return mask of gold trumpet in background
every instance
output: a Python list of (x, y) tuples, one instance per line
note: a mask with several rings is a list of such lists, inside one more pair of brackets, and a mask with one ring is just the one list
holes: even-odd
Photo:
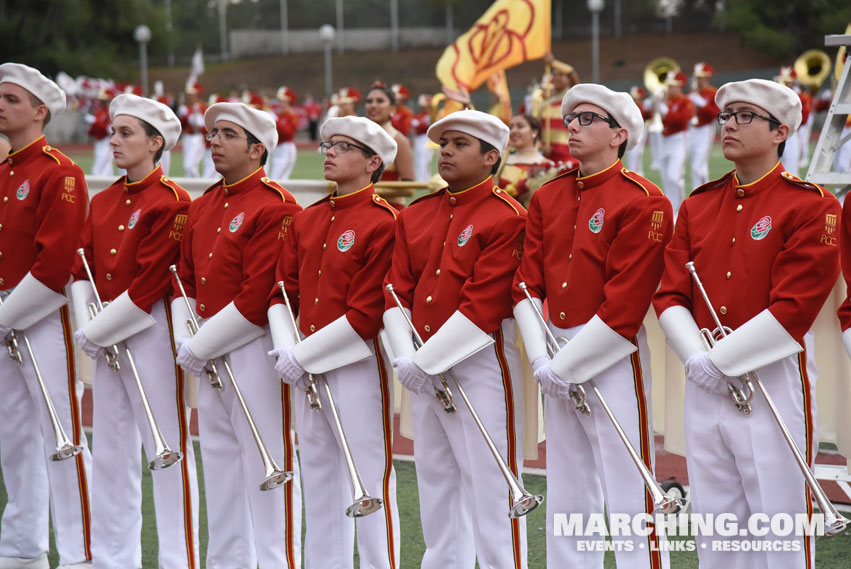
[(795, 61), (794, 66), (797, 80), (802, 84), (815, 92), (830, 75), (831, 67), (831, 62), (829, 56), (825, 51), (817, 49), (810, 49), (801, 54)]

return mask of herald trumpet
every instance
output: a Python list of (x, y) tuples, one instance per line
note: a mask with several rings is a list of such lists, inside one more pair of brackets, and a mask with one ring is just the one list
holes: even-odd
[[(458, 392), (468, 409), (509, 487), (512, 499), (512, 506), (508, 514), (508, 518), (517, 518), (525, 515), (537, 508), (543, 501), (543, 495), (533, 495), (526, 491), (508, 467), (461, 385), (450, 368), (445, 374), (439, 374), (444, 387), (448, 387), (445, 377), (446, 374), (452, 379)], [(420, 349), (424, 343), (421, 337), (413, 324), (395, 292), (392, 284), (388, 283), (385, 287), (391, 295), (402, 312), (411, 330), (416, 348)]]
[[(682, 507), (681, 501), (670, 496), (663, 490), (630, 441), (621, 425), (608, 405), (594, 381), (591, 378), (588, 382), (626, 449), (653, 500), (655, 512), (665, 514), (673, 514), (679, 511)], [(547, 337), (547, 348), (551, 358), (568, 342), (563, 337), (556, 339), (546, 322), (538, 307), (532, 299), (525, 282), (521, 282), (517, 285), (524, 293), (534, 308), (540, 323)], [(590, 415), (590, 408), (587, 412), (581, 411), (578, 405), (576, 409), (586, 415)], [(584, 399), (584, 391), (582, 404), (587, 410), (588, 404)], [(559, 340), (564, 340), (560, 344)]]
[[(370, 496), (355, 464), (350, 449), (336, 406), (334, 399), (326, 378), (320, 378), (324, 387), (330, 411), (344, 456), (352, 488), (353, 502), (346, 510), (346, 516), (354, 518), (363, 517), (378, 511), (383, 507), (383, 500)], [(291, 304), (285, 289), (285, 284), (282, 280), (276, 283), (281, 289), (291, 321), (297, 344), (302, 341), (300, 336)], [(314, 407), (310, 402), (311, 409), (322, 409), (316, 389), (316, 380), (312, 374), (308, 374), (309, 382), (309, 388), (313, 388), (318, 406)], [(310, 399), (310, 393), (308, 389), (308, 396)]]
[[(292, 480), (294, 474), (290, 471), (283, 471), (278, 467), (265, 444), (247, 405), (242, 395), (226, 356), (222, 355), (220, 359), (234, 391), (236, 397), (250, 429), (263, 464), (265, 478), (259, 487), (262, 492), (274, 489)], [(200, 328), (195, 314), (177, 271), (176, 265), (172, 265), (168, 268), (173, 274), (181, 294), (189, 309), (190, 321), (190, 333), (194, 336)], [(208, 376), (220, 377), (215, 362), (211, 360), (208, 364)]]
[[(83, 451), (82, 445), (74, 445), (65, 432), (56, 411), (28, 337), (25, 332), (12, 330), (9, 334), (7, 344), (10, 358), (16, 361), (19, 365), (23, 365), (23, 359), (19, 350), (18, 337), (22, 339), (27, 352), (30, 358), (40, 391), (47, 410), (50, 422), (53, 430), (56, 443), (56, 451), (49, 457), (54, 461), (61, 461), (75, 456)], [(2, 296), (0, 297), (0, 306), (3, 302)]]
[[(140, 378), (131, 350), (125, 344), (124, 349), (142, 404), (146, 420), (150, 429), (155, 447), (155, 456), (149, 463), (150, 470), (156, 470), (168, 467), (180, 461), (184, 456), (182, 452), (172, 450), (166, 442), (151, 409), (145, 390)], [(84, 249), (80, 248), (76, 251), (82, 260), (83, 267), (91, 285), (96, 303), (95, 305), (89, 305), (89, 315), (93, 318), (105, 308), (101, 300), (97, 286), (86, 258)], [(116, 372), (120, 369), (118, 365), (119, 350), (118, 346), (112, 346), (114, 366), (107, 356), (107, 363)]]
[[(827, 497), (793, 438), (771, 397), (765, 388), (756, 370), (746, 373), (745, 380), (753, 383), (762, 395), (775, 421), (818, 505), (824, 516), (825, 535), (831, 536), (842, 532), (850, 521), (843, 517)], [(722, 339), (730, 333), (730, 328), (723, 326), (696, 271), (694, 262), (690, 261), (685, 264), (700, 291), (717, 327), (716, 331)]]

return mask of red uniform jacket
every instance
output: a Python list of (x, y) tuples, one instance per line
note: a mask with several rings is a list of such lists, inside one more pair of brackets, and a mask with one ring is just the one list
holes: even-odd
[(422, 111), (413, 116), (412, 122), (412, 127), (414, 130), (416, 135), (421, 135), (426, 134), (429, 127), (431, 123), (431, 120), (429, 111)]
[[(102, 301), (113, 300), (127, 290), (130, 298), (136, 306), (149, 313), (154, 303), (172, 293), (169, 266), (178, 260), (181, 240), (191, 199), (185, 190), (164, 176), (161, 167), (157, 167), (145, 179), (129, 184), (123, 176), (111, 186), (93, 197), (79, 246), (84, 248)], [(75, 280), (88, 280), (81, 260), (78, 256), (74, 269)]]
[[(387, 202), (375, 194), (373, 185), (346, 196), (328, 196), (294, 216), (286, 237), (282, 254), (277, 265), (276, 282), (283, 279), (293, 303), (301, 315), (300, 328), (305, 335), (309, 335), (344, 315), (354, 330), (365, 340), (375, 338), (382, 325), (382, 316), (384, 309), (383, 282), (390, 265), (394, 236), (396, 212)], [(283, 302), (280, 287), (274, 287), (272, 304)]]
[[(851, 290), (851, 204), (851, 200), (846, 200), (842, 209), (841, 229), (840, 236), (841, 265), (842, 273), (847, 285)], [(851, 327), (851, 299), (847, 295), (846, 298), (839, 308), (838, 313), (841, 328), (843, 332)]]
[(94, 112), (94, 121), (90, 126), (88, 134), (97, 140), (101, 140), (110, 136), (110, 128), (111, 124), (109, 112), (107, 108), (100, 108)]
[(681, 305), (691, 310), (699, 327), (713, 330), (716, 326), (700, 293), (685, 267), (685, 262), (692, 261), (723, 324), (735, 329), (767, 308), (798, 343), (810, 328), (835, 283), (839, 273), (839, 249), (838, 245), (840, 206), (834, 195), (784, 172), (779, 162), (769, 173), (750, 185), (739, 185), (734, 171), (697, 189), (684, 201), (677, 220), (674, 236), (666, 251), (666, 263), (661, 285), (653, 300), (657, 315), (672, 306)]
[(662, 118), (663, 126), (663, 136), (669, 136), (686, 130), (694, 113), (694, 103), (686, 96), (681, 94), (666, 100), (668, 111)]
[(705, 106), (696, 106), (697, 126), (700, 127), (708, 124), (713, 123), (717, 120), (717, 115), (720, 111), (715, 102), (715, 96), (717, 91), (716, 87), (710, 85), (699, 90), (698, 94), (707, 101)]
[[(495, 186), (491, 177), (477, 185), (461, 192), (451, 192), (447, 189), (422, 197), (400, 213), (397, 222), (393, 260), (387, 279), (394, 287), (404, 306), (411, 308), (414, 323), (424, 341), (428, 340), (457, 309), (485, 333), (491, 333), (497, 330), (502, 320), (512, 316), (511, 287), (513, 275), (522, 258), (525, 229), (526, 211), (519, 203)], [(396, 307), (392, 297), (386, 294), (386, 308)]]
[(76, 254), (76, 248), (86, 215), (88, 196), (84, 173), (81, 168), (59, 151), (49, 146), (43, 136), (23, 148), (12, 152), (0, 166), (0, 281), (0, 289), (13, 288), (29, 271), (39, 282), (59, 293), (69, 281)]
[(577, 166), (576, 160), (570, 155), (568, 142), (569, 140), (569, 131), (564, 125), (561, 110), (562, 99), (558, 97), (550, 98), (550, 102), (544, 105), (541, 121), (542, 129), (542, 139), (546, 142), (548, 137), (551, 145), (551, 150), (545, 154), (545, 157), (559, 164), (564, 164), (571, 169)]
[(664, 250), (673, 233), (673, 217), (671, 204), (658, 187), (640, 176), (625, 169), (619, 159), (607, 170), (582, 178), (576, 169), (547, 183), (533, 194), (529, 209), (524, 259), (515, 276), (512, 293), (515, 304), (526, 297), (516, 284), (526, 282), (531, 296), (547, 300), (550, 320), (558, 327), (568, 328), (586, 323), (596, 314), (612, 329), (626, 338), (634, 336), (640, 327), (659, 282), (664, 266)]
[(401, 132), (406, 138), (410, 135), (414, 113), (410, 108), (400, 103), (396, 108), (395, 112), (391, 119), (392, 126)]
[(292, 142), (297, 131), (299, 118), (297, 113), (292, 110), (288, 110), (281, 113), (276, 113), (276, 126), (279, 138), (278, 139), (278, 143)]
[(196, 311), (203, 318), (209, 318), (232, 301), (245, 318), (259, 326), (267, 324), (267, 299), (274, 282), (275, 265), (279, 257), (285, 234), (294, 214), (301, 210), (293, 196), (277, 183), (265, 177), (265, 171), (261, 168), (244, 179), (228, 186), (221, 180), (209, 188), (204, 195), (192, 202), (181, 248), (179, 272), (188, 296), (196, 299)]

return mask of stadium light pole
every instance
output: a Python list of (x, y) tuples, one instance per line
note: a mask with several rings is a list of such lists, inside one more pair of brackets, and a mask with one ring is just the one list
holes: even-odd
[(226, 0), (219, 0), (218, 3), (219, 27), (221, 58), (222, 61), (228, 61), (227, 23), (226, 25)]
[(149, 27), (143, 24), (136, 27), (134, 31), (134, 39), (139, 44), (141, 80), (143, 96), (147, 96), (148, 92), (148, 80), (147, 57), (147, 44), (151, 38), (151, 31)]
[(587, 0), (588, 7), (592, 14), (592, 83), (599, 83), (599, 15), (604, 6), (604, 0)]
[(285, 56), (289, 54), (288, 37), (287, 0), (280, 0), (280, 14), (281, 36), (281, 55)]
[(393, 52), (399, 52), (399, 23), (398, 4), (398, 0), (390, 0), (391, 37), (391, 48)]
[(336, 34), (335, 28), (329, 24), (325, 24), (319, 28), (319, 35), (321, 40), (324, 45), (325, 83), (325, 93), (327, 98), (330, 98), (332, 90), (332, 67), (331, 54), (332, 46), (334, 42)]
[(343, 0), (336, 0), (336, 25), (337, 49), (338, 53), (344, 53), (344, 30), (343, 7)]

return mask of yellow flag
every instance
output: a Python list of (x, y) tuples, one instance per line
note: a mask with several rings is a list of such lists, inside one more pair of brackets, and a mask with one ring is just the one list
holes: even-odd
[(472, 92), (494, 73), (533, 59), (542, 58), (551, 47), (551, 0), (497, 0), (470, 29), (447, 48), (437, 63), (436, 74), (443, 85), (455, 89), (462, 87)]

